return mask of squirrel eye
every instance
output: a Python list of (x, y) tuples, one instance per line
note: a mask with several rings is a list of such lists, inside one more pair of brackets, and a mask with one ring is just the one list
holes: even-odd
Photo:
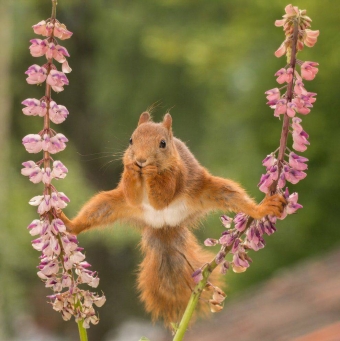
[(132, 145), (133, 143), (132, 138), (129, 139), (129, 144)]
[(165, 140), (161, 140), (159, 147), (161, 148), (165, 148), (166, 147), (166, 143)]

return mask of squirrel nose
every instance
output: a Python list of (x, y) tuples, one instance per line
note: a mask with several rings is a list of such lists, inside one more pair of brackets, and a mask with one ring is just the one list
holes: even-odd
[(138, 166), (143, 167), (143, 166), (146, 162), (148, 160), (144, 159), (138, 158), (140, 159), (136, 159), (136, 162)]

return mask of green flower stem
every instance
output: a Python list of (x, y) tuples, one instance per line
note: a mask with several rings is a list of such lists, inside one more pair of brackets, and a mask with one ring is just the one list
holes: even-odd
[(81, 321), (78, 321), (78, 329), (79, 333), (80, 341), (88, 341), (87, 332), (85, 328), (83, 326), (83, 320), (79, 320)]

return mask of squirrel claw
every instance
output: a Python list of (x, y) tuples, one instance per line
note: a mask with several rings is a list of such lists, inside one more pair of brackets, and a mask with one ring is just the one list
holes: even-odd
[(262, 216), (271, 215), (278, 217), (282, 215), (284, 208), (287, 203), (286, 199), (280, 194), (275, 194), (273, 195), (266, 195), (265, 199), (264, 200), (260, 206), (261, 208), (261, 214)]

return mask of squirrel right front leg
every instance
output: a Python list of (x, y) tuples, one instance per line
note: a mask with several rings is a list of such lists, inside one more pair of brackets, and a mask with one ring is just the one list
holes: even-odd
[(68, 219), (62, 211), (59, 215), (59, 218), (63, 221), (69, 232), (76, 235), (85, 230), (101, 225), (105, 225), (113, 223), (118, 219), (122, 219), (132, 214), (131, 209), (127, 204), (123, 191), (120, 187), (113, 190), (105, 192), (101, 192), (90, 199), (82, 208), (76, 217), (72, 220)]

